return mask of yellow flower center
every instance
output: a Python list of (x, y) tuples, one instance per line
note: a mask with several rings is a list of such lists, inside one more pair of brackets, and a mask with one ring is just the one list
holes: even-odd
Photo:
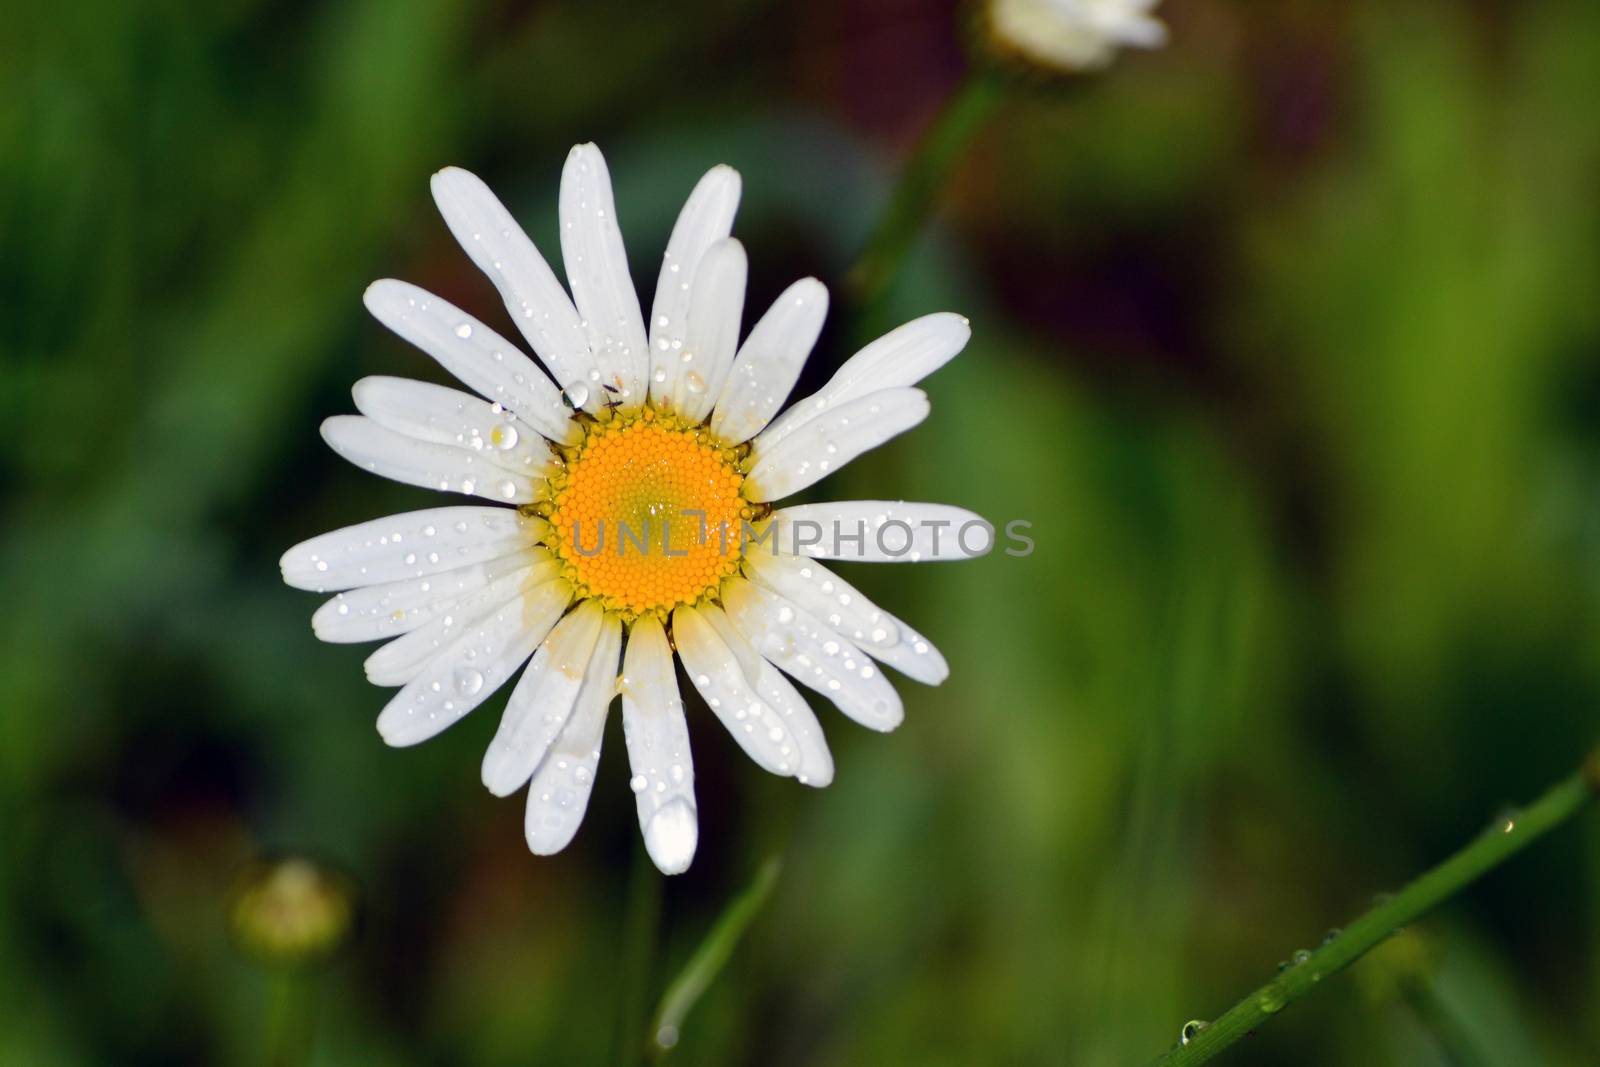
[(565, 469), (551, 478), (550, 545), (580, 597), (600, 598), (606, 608), (631, 619), (650, 612), (664, 616), (679, 604), (693, 604), (716, 592), (722, 580), (739, 568), (741, 523), (756, 512), (741, 495), (743, 476), (736, 465), (739, 455), (700, 426), (691, 426), (674, 416), (646, 408), (587, 425), (584, 439), (569, 456)]

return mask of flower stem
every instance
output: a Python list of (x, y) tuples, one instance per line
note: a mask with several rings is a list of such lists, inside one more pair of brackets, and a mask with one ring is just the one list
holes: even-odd
[(929, 131), (924, 136), (903, 171), (883, 215), (859, 258), (847, 274), (847, 287), (858, 305), (870, 303), (887, 287), (926, 220), (950, 170), (975, 133), (982, 128), (1005, 93), (1000, 79), (991, 73), (976, 71), (970, 72), (943, 106)]
[(299, 1067), (309, 1061), (313, 1043), (313, 999), (309, 994), (312, 977), (293, 969), (279, 969), (268, 976), (268, 1005), (265, 1040), (263, 1044), (266, 1067)]
[(750, 886), (729, 904), (679, 974), (667, 988), (656, 1011), (649, 1042), (651, 1059), (659, 1061), (677, 1044), (685, 1018), (725, 967), (750, 924), (766, 903), (776, 885), (781, 867), (780, 857), (774, 856), (763, 863)]
[(617, 1067), (637, 1067), (645, 1057), (644, 1030), (650, 985), (659, 934), (661, 903), (661, 879), (641, 843), (636, 841), (629, 876), (623, 924), (623, 940), (620, 964), (619, 1017), (614, 1037), (613, 1062)]
[(1250, 993), (1212, 1023), (1185, 1028), (1185, 1041), (1154, 1061), (1151, 1067), (1188, 1067), (1204, 1063), (1313, 990), (1325, 978), (1345, 968), (1393, 934), (1584, 809), (1600, 792), (1600, 752), (1598, 748), (1579, 771), (1564, 779), (1523, 810), (1502, 817), (1461, 850), (1369, 910), (1312, 953), (1303, 956), (1278, 977)]

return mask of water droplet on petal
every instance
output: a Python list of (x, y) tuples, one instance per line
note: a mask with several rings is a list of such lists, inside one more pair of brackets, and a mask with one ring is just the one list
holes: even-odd
[(457, 693), (463, 696), (472, 696), (479, 692), (483, 687), (485, 680), (483, 674), (475, 668), (456, 668), (453, 677), (453, 684)]
[(573, 383), (563, 390), (563, 399), (573, 409), (581, 408), (587, 403), (590, 394), (587, 386), (581, 383)]
[(467, 323), (462, 323), (455, 328), (456, 336), (463, 339), (467, 339), (472, 335), (473, 329), (471, 325)]

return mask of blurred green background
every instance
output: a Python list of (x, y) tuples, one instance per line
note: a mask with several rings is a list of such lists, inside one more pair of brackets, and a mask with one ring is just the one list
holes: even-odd
[[(876, 737), (820, 707), (839, 773), (822, 793), (764, 777), (691, 702), (703, 837), (693, 869), (666, 884), (653, 996), (767, 855), (786, 856), (778, 891), (682, 1034), (681, 1064), (1140, 1064), (1274, 972), (1274, 966), (1577, 765), (1600, 720), (1600, 11), (1592, 0), (1172, 1), (1170, 48), (1126, 57), (1072, 93), (1019, 88), (969, 146), (901, 276), (876, 306), (838, 309), (800, 389), (819, 383), (867, 332), (940, 308), (972, 317), (972, 345), (930, 381), (930, 421), (821, 486), (828, 495), (938, 499), (1033, 523), (1034, 556), (915, 568), (847, 568), (848, 577), (942, 645), (954, 672), (936, 691), (905, 683), (906, 725)], [(0, 111), (0, 590), (0, 1064), (260, 1064), (276, 981), (233, 950), (224, 919), (229, 885), (256, 855), (303, 851), (346, 871), (361, 888), (363, 920), (344, 954), (302, 980), (319, 1065), (602, 1063), (613, 1047), (628, 871), (638, 832), (618, 733), (611, 735), (585, 827), (559, 858), (526, 853), (520, 803), (489, 797), (477, 770), (503, 698), (425, 747), (385, 750), (371, 725), (387, 695), (362, 681), (363, 649), (317, 644), (307, 622), (318, 600), (280, 585), (277, 556), (308, 535), (440, 498), (364, 475), (325, 450), (315, 430), (362, 374), (441, 375), (363, 313), (360, 292), (381, 275), (415, 281), (500, 324), (503, 311), (432, 210), (427, 175), (451, 162), (482, 173), (554, 255), (556, 183), (568, 145), (592, 138), (607, 152), (637, 282), (645, 297), (680, 199), (713, 162), (741, 169), (753, 308), (807, 272), (838, 288), (914, 143), (963, 76), (962, 13), (932, 0), (628, 2), (86, 2), (7, 6)], [(1600, 1043), (1600, 826), (1591, 812), (1408, 932), (1410, 950), (1367, 959), (1226, 1055), (1228, 1064), (1594, 1064)], [(1405, 996), (1386, 972), (1428, 961)]]

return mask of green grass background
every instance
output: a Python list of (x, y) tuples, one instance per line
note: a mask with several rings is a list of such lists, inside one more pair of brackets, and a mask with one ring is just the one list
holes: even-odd
[[(825, 494), (938, 499), (1033, 523), (1034, 556), (847, 573), (942, 646), (954, 670), (939, 690), (903, 683), (909, 714), (896, 735), (872, 736), (822, 707), (839, 774), (822, 793), (763, 777), (696, 703), (690, 706), (703, 834), (693, 870), (667, 884), (656, 990), (765, 857), (786, 854), (777, 894), (682, 1034), (681, 1064), (1140, 1064), (1272, 973), (1275, 965), (1577, 764), (1600, 720), (1600, 5), (1441, 0), (1171, 0), (1172, 47), (1127, 58), (1075, 94), (1019, 91), (970, 147), (906, 269), (880, 304), (833, 320), (801, 388), (820, 381), (866, 331), (941, 308), (973, 318), (967, 353), (929, 381), (929, 422), (821, 486)], [(591, 3), (89, 1), (7, 7), (0, 45), (0, 934), (0, 1063), (42, 1067), (261, 1063), (267, 980), (231, 949), (222, 919), (228, 884), (260, 852), (305, 851), (345, 868), (361, 886), (364, 919), (347, 952), (315, 977), (318, 1065), (601, 1063), (613, 1045), (626, 874), (638, 829), (615, 731), (578, 841), (554, 860), (526, 854), (519, 803), (490, 798), (477, 773), (501, 700), (418, 750), (385, 750), (371, 724), (386, 695), (362, 682), (360, 649), (316, 644), (307, 624), (316, 599), (280, 585), (276, 557), (305, 536), (439, 498), (365, 476), (324, 449), (315, 430), (361, 374), (440, 375), (363, 313), (360, 292), (376, 276), (406, 277), (500, 323), (502, 312), (432, 209), (426, 177), (452, 162), (482, 173), (554, 256), (556, 179), (568, 145), (592, 138), (608, 153), (637, 283), (645, 295), (681, 197), (713, 162), (741, 169), (753, 306), (807, 272), (838, 288), (911, 145), (963, 73), (959, 12), (934, 1)], [(1600, 1043), (1600, 827), (1593, 816), (1543, 843), (1416, 928), (1458, 1048), (1366, 960), (1228, 1054), (1233, 1065), (1594, 1064)]]

